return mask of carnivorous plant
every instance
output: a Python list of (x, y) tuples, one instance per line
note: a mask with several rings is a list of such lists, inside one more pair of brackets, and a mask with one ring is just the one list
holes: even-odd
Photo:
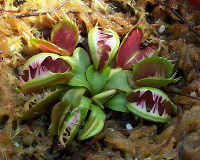
[(170, 61), (165, 58), (157, 56), (162, 48), (158, 43), (148, 44), (144, 49), (140, 49), (144, 31), (144, 27), (142, 23), (138, 24), (131, 29), (120, 44), (119, 37), (115, 31), (102, 28), (97, 24), (88, 34), (88, 43), (91, 59), (86, 51), (82, 48), (76, 47), (80, 38), (80, 34), (75, 23), (70, 20), (60, 20), (60, 22), (52, 29), (51, 42), (44, 40), (33, 38), (30, 41), (35, 45), (43, 50), (43, 53), (38, 54), (29, 58), (22, 68), (18, 90), (25, 93), (34, 93), (32, 98), (26, 102), (24, 109), (21, 115), (21, 120), (27, 120), (35, 117), (43, 113), (52, 105), (54, 105), (51, 115), (51, 120), (50, 131), (52, 135), (58, 136), (58, 145), (56, 150), (61, 150), (70, 145), (70, 144), (78, 133), (78, 140), (83, 140), (91, 137), (97, 134), (103, 129), (106, 116), (104, 109), (105, 107), (116, 111), (135, 114), (143, 118), (151, 121), (164, 123), (169, 121), (174, 113), (176, 113), (176, 107), (164, 92), (158, 89), (172, 82), (176, 82), (173, 73), (173, 66)]

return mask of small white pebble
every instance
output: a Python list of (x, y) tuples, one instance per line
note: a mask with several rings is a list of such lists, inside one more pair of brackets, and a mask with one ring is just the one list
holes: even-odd
[(20, 144), (18, 142), (14, 142), (14, 144), (16, 147), (20, 147)]
[(197, 97), (197, 93), (193, 91), (193, 92), (190, 93), (190, 96)]
[(132, 126), (129, 122), (127, 125), (126, 123), (126, 129), (130, 130), (134, 128)]
[(13, 43), (10, 47), (10, 50), (13, 52), (15, 49), (15, 45)]
[(163, 25), (161, 25), (158, 30), (158, 33), (161, 34), (165, 31), (165, 26)]

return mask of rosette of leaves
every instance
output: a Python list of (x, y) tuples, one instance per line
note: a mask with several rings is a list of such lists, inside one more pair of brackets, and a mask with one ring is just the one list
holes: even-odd
[[(30, 102), (25, 112), (22, 113), (22, 117), (34, 117), (42, 113), (46, 106), (49, 106), (53, 100), (48, 100), (55, 98), (57, 102), (52, 109), (50, 131), (52, 135), (58, 135), (58, 144), (56, 150), (61, 150), (69, 146), (72, 141), (79, 132), (78, 140), (83, 140), (91, 137), (99, 133), (103, 128), (106, 115), (103, 110), (106, 107), (118, 111), (127, 113), (131, 112), (146, 119), (158, 122), (166, 122), (170, 120), (172, 114), (176, 112), (176, 108), (171, 102), (168, 96), (160, 90), (153, 88), (140, 88), (133, 90), (129, 83), (129, 79), (133, 79), (138, 86), (149, 86), (154, 87), (159, 82), (162, 86), (175, 81), (172, 75), (173, 67), (169, 61), (163, 58), (157, 57), (157, 55), (160, 51), (160, 44), (150, 44), (144, 49), (140, 49), (144, 28), (141, 23), (132, 28), (124, 39), (119, 48), (119, 37), (114, 31), (100, 28), (97, 24), (89, 33), (88, 38), (89, 47), (92, 63), (91, 63), (88, 53), (83, 49), (79, 47), (74, 49), (78, 42), (79, 31), (75, 25), (67, 20), (63, 20), (53, 27), (51, 42), (35, 39), (30, 40), (37, 46), (45, 50), (45, 45), (49, 51), (56, 52), (62, 55), (65, 51), (65, 56), (61, 56), (51, 53), (41, 53), (30, 58), (23, 67), (20, 79), (20, 89), (22, 92), (29, 93), (39, 90), (29, 101)], [(59, 88), (52, 92), (48, 92), (49, 97), (37, 99), (36, 97), (41, 97), (41, 89), (45, 87), (50, 87), (56, 84), (62, 84), (62, 89)], [(73, 37), (72, 44), (68, 46), (67, 44), (69, 40), (67, 37)], [(151, 74), (147, 74), (149, 65), (153, 68)], [(118, 63), (119, 68), (112, 68), (112, 64)], [(35, 116), (28, 116), (34, 112), (39, 112)], [(134, 70), (124, 70), (128, 68)], [(159, 70), (155, 69), (162, 68)]]

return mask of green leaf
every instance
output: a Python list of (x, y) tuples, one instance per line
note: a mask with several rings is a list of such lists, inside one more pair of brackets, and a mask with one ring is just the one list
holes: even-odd
[(110, 72), (108, 79), (109, 80), (112, 78), (121, 71), (122, 71), (122, 68), (114, 68), (116, 69), (111, 69)]
[(78, 47), (78, 48), (75, 49), (72, 56), (70, 57), (64, 57), (66, 58), (70, 61), (66, 61), (73, 67), (71, 68), (77, 68), (84, 72), (86, 72), (86, 71), (91, 64), (90, 61), (88, 54), (83, 48)]
[(86, 116), (89, 109), (91, 105), (91, 100), (88, 98), (83, 96), (80, 103), (71, 113), (66, 116), (61, 127), (58, 137), (59, 143), (57, 147), (57, 150), (62, 150), (69, 146), (72, 141), (76, 135), (81, 124), (83, 120)]
[(124, 70), (118, 73), (109, 80), (106, 84), (104, 88), (104, 90), (113, 89), (118, 89), (122, 91), (128, 92), (132, 91), (132, 89), (129, 85), (127, 78), (127, 74), (132, 74), (132, 72), (127, 70)]
[(104, 105), (106, 108), (109, 108), (113, 110), (123, 112), (128, 113), (131, 111), (127, 108), (126, 104), (127, 106), (128, 101), (126, 97), (126, 93), (121, 93), (117, 94), (110, 98)]
[(58, 103), (54, 106), (52, 111), (51, 118), (50, 133), (53, 135), (57, 135), (59, 133), (61, 125), (62, 124), (64, 119), (67, 114), (73, 103), (69, 104), (69, 103), (68, 99), (66, 99)]
[(101, 99), (109, 97), (115, 94), (116, 92), (117, 94), (117, 90), (115, 89), (111, 89), (113, 90), (106, 90), (98, 94), (91, 98), (94, 99)]
[(117, 90), (115, 89), (111, 90), (106, 90), (98, 94), (91, 98), (101, 109), (104, 109), (103, 103), (104, 103), (112, 96), (117, 93)]
[(142, 87), (151, 87), (160, 88), (165, 86), (171, 83), (176, 82), (177, 82), (177, 79), (174, 79), (175, 74), (173, 77), (168, 79), (164, 78), (161, 78), (157, 79), (159, 78), (150, 77), (136, 81), (135, 80), (135, 84), (136, 84)]
[(165, 123), (169, 121), (172, 117), (171, 117), (175, 112), (176, 114), (176, 106), (172, 103), (167, 95), (162, 91), (158, 89), (149, 87), (142, 87), (137, 89), (136, 89), (131, 92), (127, 94), (127, 99), (128, 101), (127, 106), (130, 111), (135, 114), (145, 119), (150, 120), (156, 122), (160, 122)]
[(91, 137), (97, 134), (103, 129), (104, 123), (106, 116), (106, 114), (97, 106), (92, 104), (91, 107), (91, 112), (89, 117), (88, 118), (88, 119), (84, 125), (84, 127), (81, 133), (78, 138), (79, 140), (83, 140)]
[[(177, 82), (177, 80), (175, 78), (174, 80), (175, 74), (173, 75), (172, 74), (173, 72), (173, 66), (170, 60), (167, 60), (166, 58), (155, 56), (151, 57), (147, 57), (140, 61), (136, 63), (133, 67), (133, 77), (135, 84), (136, 84), (143, 87), (151, 87), (160, 88), (168, 84), (173, 82)], [(171, 79), (170, 77), (171, 75), (172, 75)]]
[(110, 63), (113, 59), (118, 49), (120, 41), (117, 33), (110, 29), (107, 29), (103, 30), (97, 25), (93, 28), (92, 28), (88, 34), (88, 43), (91, 55), (92, 60), (94, 65), (95, 70), (101, 71), (105, 69)]
[(81, 86), (85, 87), (90, 91), (91, 91), (91, 87), (89, 83), (86, 78), (86, 72), (90, 65), (91, 65), (89, 57), (86, 51), (83, 49), (79, 47), (74, 50), (73, 55), (72, 57), (66, 57), (67, 62), (72, 66), (72, 73), (76, 74), (75, 75), (69, 82), (69, 85), (74, 86)]
[(35, 117), (45, 112), (45, 108), (46, 109), (54, 102), (58, 99), (62, 90), (63, 89), (59, 89), (51, 91), (48, 87), (47, 89), (44, 89), (36, 93), (26, 102), (24, 106), (25, 110), (22, 114), (21, 116), (21, 120), (27, 120)]
[(105, 85), (108, 79), (110, 72), (110, 68), (108, 67), (104, 70), (101, 72), (95, 70), (93, 65), (91, 65), (88, 69), (86, 73), (87, 80), (88, 80), (90, 84), (92, 89), (91, 88), (91, 92), (92, 96), (93, 96), (101, 92), (102, 92), (103, 88)]
[(51, 85), (58, 84), (67, 84), (69, 80), (73, 78), (74, 74), (71, 71), (71, 67), (63, 57), (52, 53), (42, 53), (40, 54), (34, 55), (33, 57), (29, 58), (23, 66), (22, 69), (20, 76), (20, 88), (21, 92), (28, 93), (38, 90)]
[(62, 100), (68, 99), (69, 104), (72, 103), (73, 103), (72, 108), (72, 109), (76, 107), (80, 102), (82, 97), (84, 94), (86, 90), (84, 87), (76, 87), (74, 88), (73, 88), (66, 92), (63, 96)]

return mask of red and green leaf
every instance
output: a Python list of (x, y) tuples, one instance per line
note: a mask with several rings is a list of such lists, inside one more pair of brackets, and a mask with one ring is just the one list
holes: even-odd
[(133, 92), (128, 93), (127, 99), (128, 101), (127, 106), (130, 111), (135, 114), (145, 119), (157, 122), (160, 122), (165, 123), (169, 121), (174, 113), (176, 113), (176, 106), (174, 106), (167, 95), (162, 91), (158, 89), (154, 88), (147, 87), (143, 87), (138, 89), (131, 91)]
[(22, 92), (27, 93), (33, 92), (40, 89), (50, 85), (57, 84), (67, 84), (68, 82), (74, 75), (71, 71), (71, 67), (61, 56), (51, 53), (42, 53), (29, 58), (27, 61), (24, 65), (21, 72), (20, 79), (20, 85), (18, 89)]
[(58, 138), (59, 142), (57, 147), (56, 150), (62, 150), (69, 146), (76, 135), (81, 124), (83, 120), (86, 116), (89, 109), (91, 105), (91, 99), (88, 98), (83, 96), (81, 99), (80, 104), (79, 103), (77, 107), (76, 105), (76, 108), (68, 113), (63, 121), (62, 125), (59, 132)]
[(137, 24), (139, 25), (134, 26), (127, 35), (126, 35), (121, 44), (117, 55), (117, 61), (118, 65), (124, 69), (129, 69), (138, 61), (144, 58), (144, 57), (148, 57), (159, 54), (156, 52), (158, 51), (159, 53), (160, 49), (160, 46), (157, 44), (150, 44), (141, 50), (140, 51), (142, 37), (143, 37), (144, 28), (142, 24)]
[(80, 38), (80, 34), (78, 28), (74, 22), (70, 20), (64, 19), (60, 21), (59, 22), (59, 23), (55, 25), (51, 33), (51, 42), (59, 47), (63, 49), (69, 54), (66, 55), (72, 55), (72, 54), (76, 47), (78, 43)]
[(95, 68), (95, 70), (101, 71), (105, 69), (110, 63), (113, 59), (118, 49), (120, 41), (118, 36), (117, 33), (112, 30), (107, 29), (103, 30), (97, 24), (93, 29), (92, 28), (88, 34), (88, 42), (92, 60)]
[(80, 38), (80, 34), (78, 28), (75, 23), (70, 20), (64, 19), (62, 20), (60, 20), (58, 24), (55, 25), (51, 33), (51, 42), (47, 41), (43, 39), (31, 38), (30, 41), (32, 44), (40, 48), (45, 52), (52, 52), (65, 56), (71, 56), (76, 47), (78, 43)]
[(48, 89), (44, 89), (36, 93), (26, 102), (24, 106), (24, 110), (20, 118), (22, 119), (20, 120), (26, 120), (31, 119), (39, 115), (40, 115), (45, 112), (45, 111), (54, 101), (58, 100), (59, 97), (62, 90), (62, 89), (51, 90), (50, 88), (46, 88)]
[(136, 85), (137, 84), (139, 86), (148, 87), (152, 87), (159, 88), (164, 86), (170, 83), (175, 82), (178, 80), (174, 79), (175, 75), (176, 74), (172, 75), (173, 71), (173, 65), (170, 60), (167, 60), (166, 58), (155, 56), (151, 57), (147, 57), (136, 63), (133, 67), (133, 79)]
[(50, 42), (42, 39), (32, 38), (31, 37), (30, 41), (32, 44), (39, 48), (43, 50), (43, 52), (51, 52), (59, 54), (65, 56), (67, 55), (68, 56), (70, 55), (68, 51), (65, 50)]

